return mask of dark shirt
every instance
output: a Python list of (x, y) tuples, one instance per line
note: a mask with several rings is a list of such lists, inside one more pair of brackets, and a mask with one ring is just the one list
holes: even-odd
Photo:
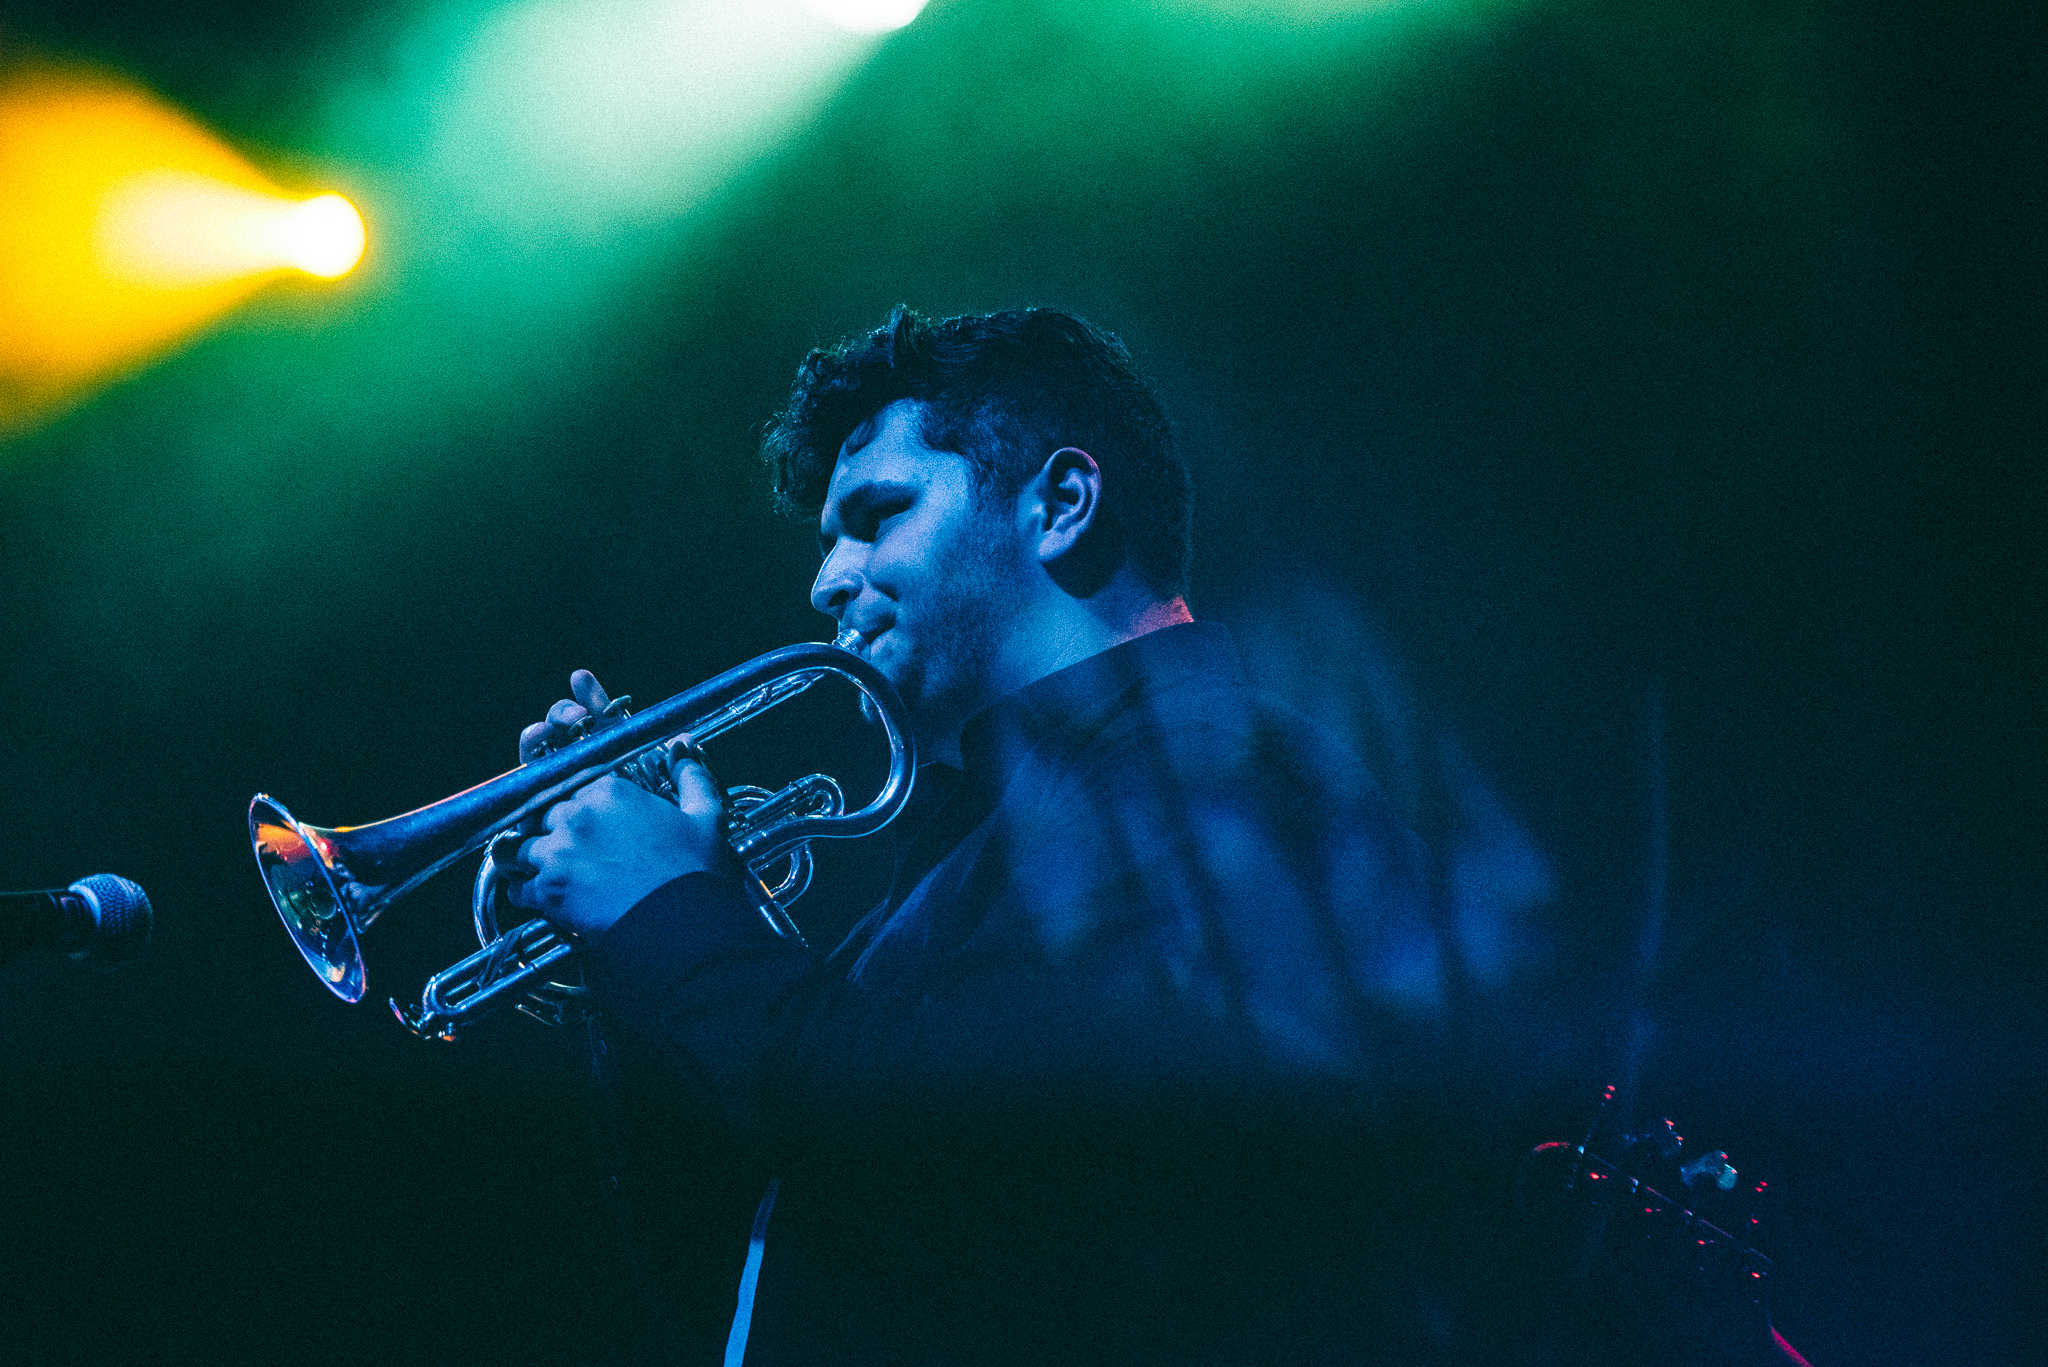
[(751, 1364), (1046, 1361), (1195, 1362), (1396, 1361), (1430, 1334), (1402, 1253), (1403, 1184), (1384, 1159), (1404, 1096), (1427, 1074), (1438, 1001), (1426, 860), (1353, 756), (1250, 688), (1222, 629), (1195, 623), (1149, 633), (1006, 696), (965, 728), (961, 770), (910, 842), (889, 897), (829, 956), (773, 935), (729, 878), (690, 874), (650, 894), (589, 949), (589, 981), (607, 1011), (661, 1050), (782, 1175), (746, 1360)]

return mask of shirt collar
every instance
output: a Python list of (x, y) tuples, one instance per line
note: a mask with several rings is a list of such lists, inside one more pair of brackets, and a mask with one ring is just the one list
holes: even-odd
[(961, 736), (962, 768), (969, 781), (991, 779), (1022, 753), (1083, 748), (1094, 734), (1128, 706), (1192, 679), (1244, 681), (1243, 669), (1228, 631), (1216, 622), (1190, 622), (1154, 630), (1065, 667), (999, 699), (967, 722)]

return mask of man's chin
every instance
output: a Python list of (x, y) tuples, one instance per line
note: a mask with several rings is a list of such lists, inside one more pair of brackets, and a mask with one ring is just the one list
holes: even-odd
[(886, 628), (865, 644), (861, 654), (891, 685), (907, 703), (913, 696), (916, 684), (912, 665), (900, 648), (900, 640), (894, 628)]
[[(896, 639), (892, 629), (887, 629), (865, 644), (861, 654), (891, 686), (908, 713), (915, 707), (918, 682), (909, 662), (895, 649)], [(872, 723), (880, 725), (880, 715), (864, 694), (862, 700), (863, 715)], [(914, 715), (910, 720), (914, 730)]]

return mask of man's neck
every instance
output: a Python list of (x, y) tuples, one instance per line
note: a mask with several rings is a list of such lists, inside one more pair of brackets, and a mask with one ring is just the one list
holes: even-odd
[(1027, 686), (1052, 673), (1152, 631), (1193, 620), (1182, 597), (1163, 600), (1151, 593), (1114, 585), (1086, 600), (1052, 592), (1016, 616), (992, 663), (987, 696), (988, 703)]
[[(1194, 621), (1183, 596), (1161, 599), (1154, 595), (1129, 593), (1112, 598), (1107, 590), (1092, 599), (1049, 598), (1032, 610), (1019, 614), (994, 659), (983, 701), (976, 711), (1057, 671), (1156, 630)], [(960, 733), (966, 717), (942, 735), (920, 738), (920, 749), (926, 758), (960, 765)]]

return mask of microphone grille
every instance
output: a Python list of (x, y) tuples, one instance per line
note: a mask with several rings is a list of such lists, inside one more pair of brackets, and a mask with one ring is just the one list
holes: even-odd
[(84, 947), (71, 956), (104, 968), (137, 957), (150, 941), (154, 916), (147, 896), (138, 884), (125, 878), (105, 873), (92, 875), (73, 883), (67, 890), (85, 900), (94, 912), (95, 930)]

